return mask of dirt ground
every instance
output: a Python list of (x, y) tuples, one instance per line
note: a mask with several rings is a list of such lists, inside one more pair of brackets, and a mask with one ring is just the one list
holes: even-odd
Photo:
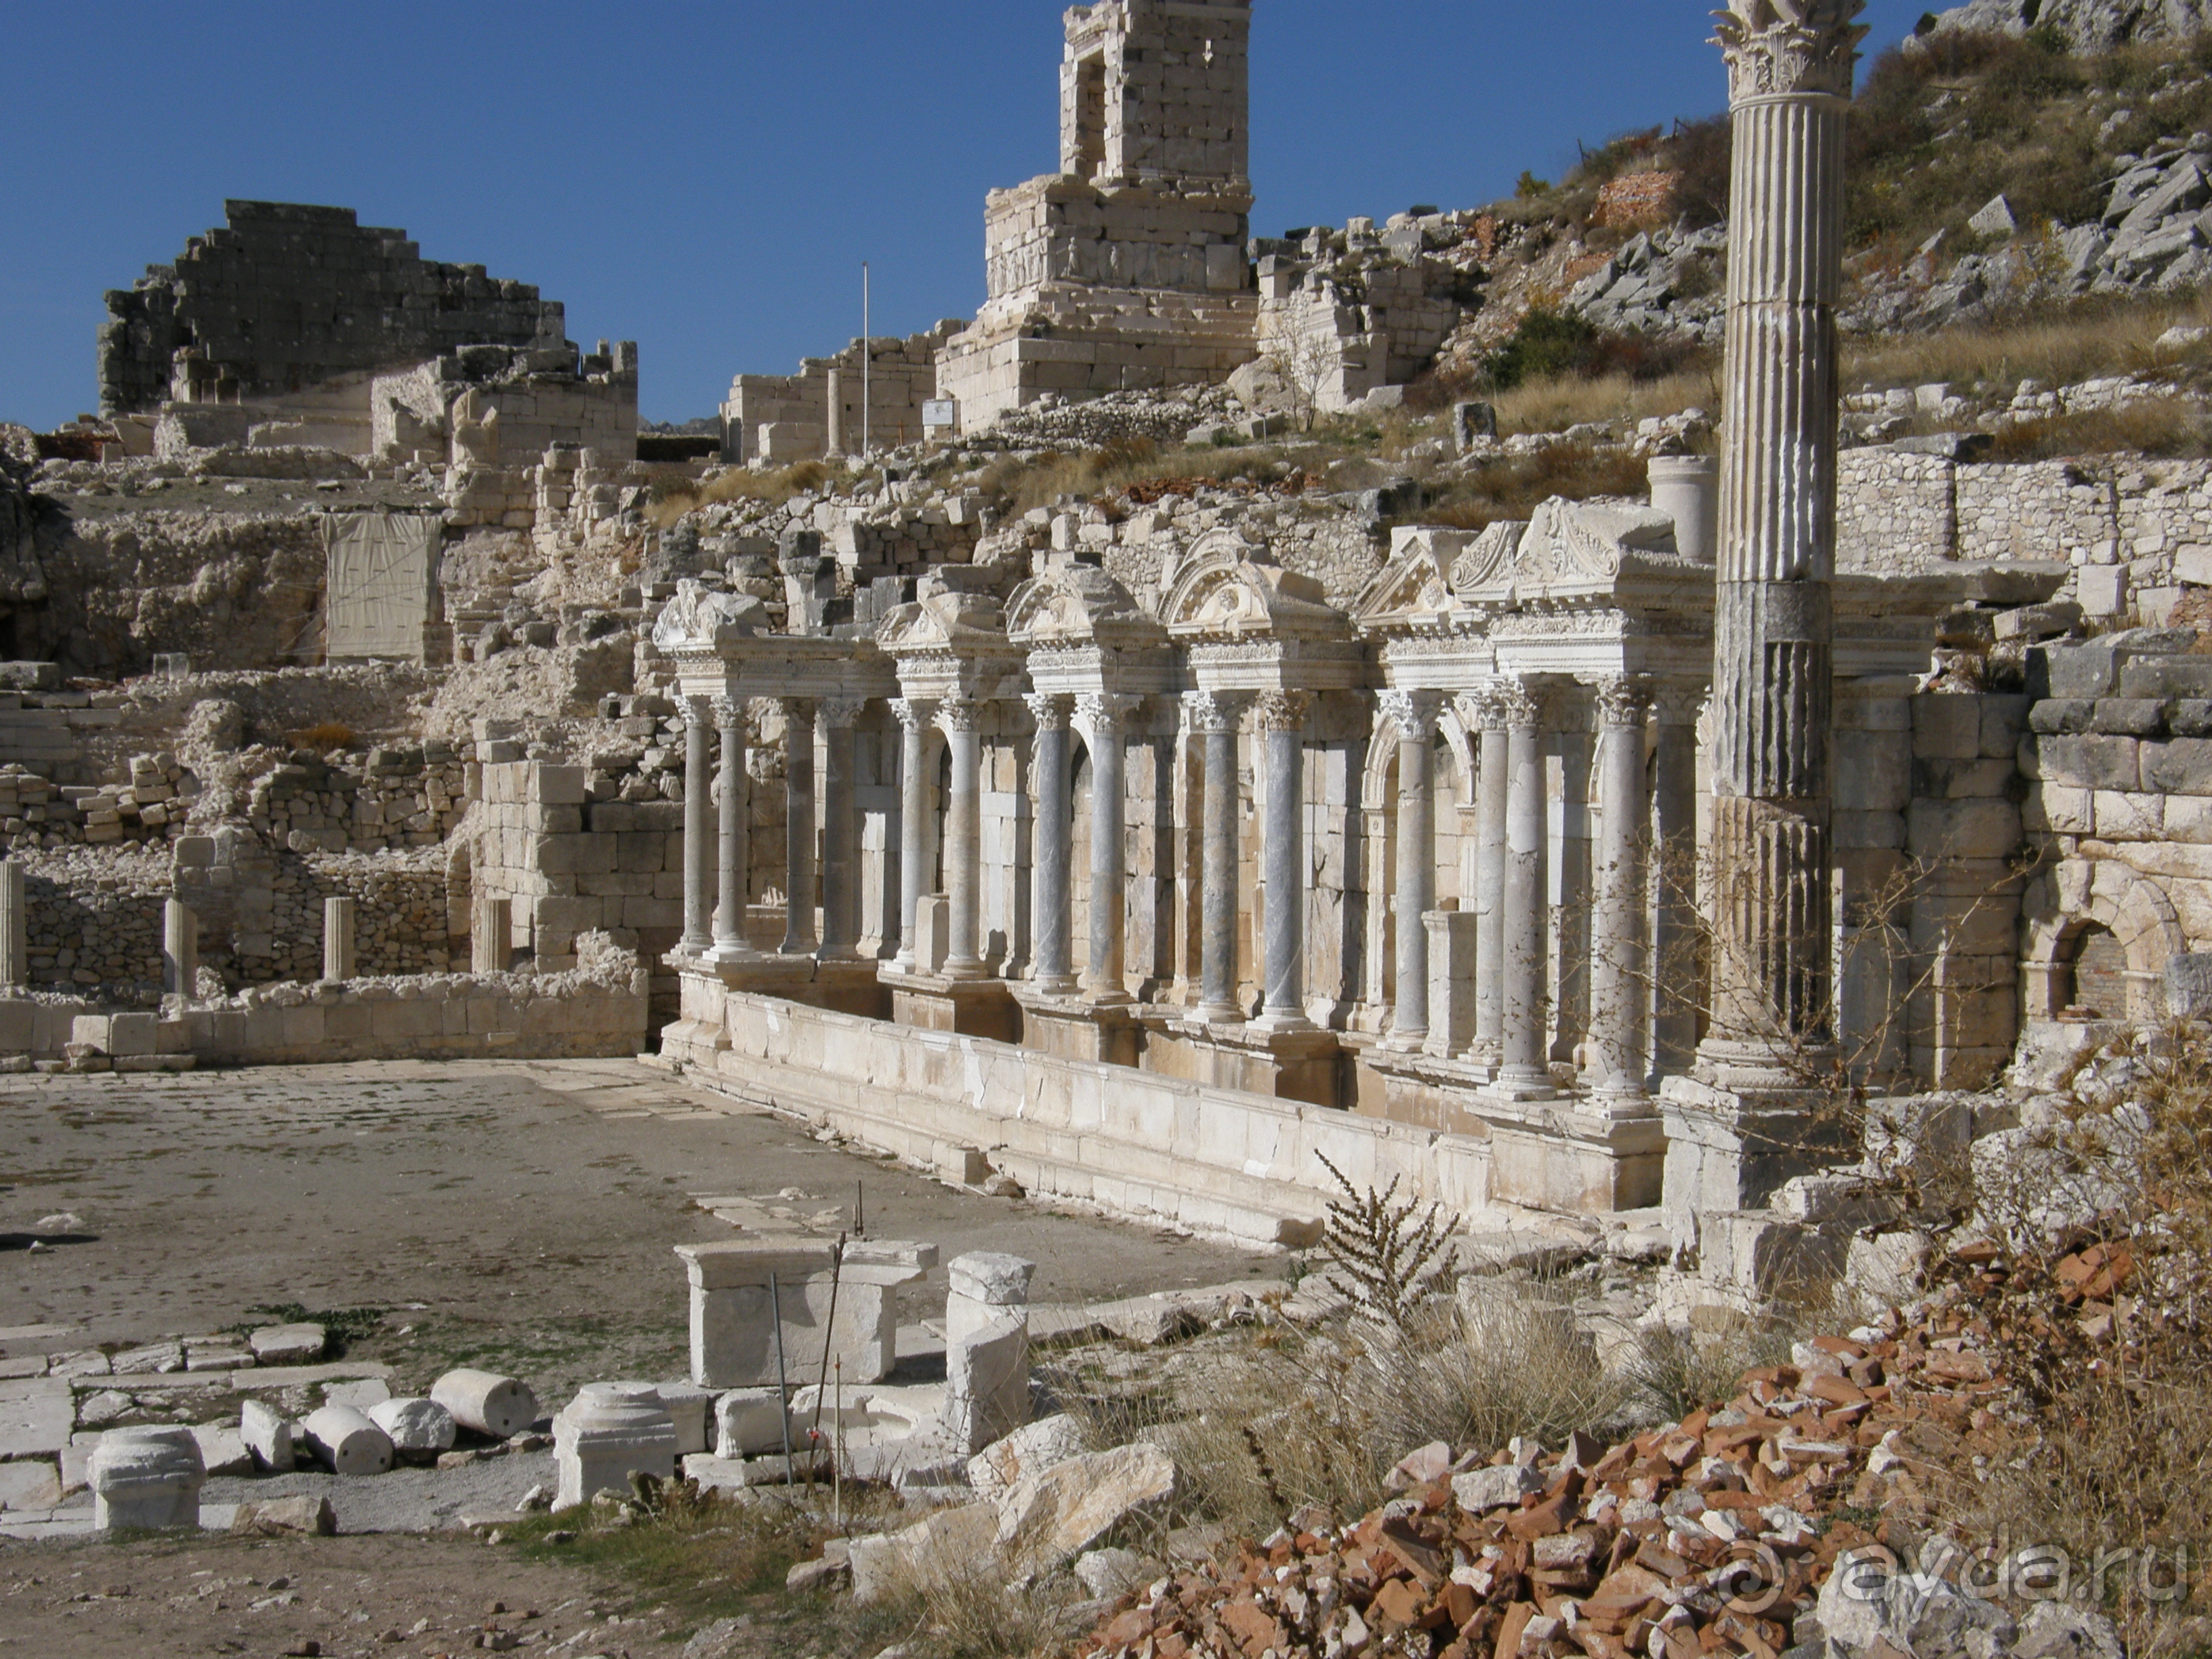
[[(934, 1241), (945, 1260), (967, 1249), (1005, 1250), (1037, 1261), (1036, 1302), (1088, 1303), (1276, 1273), (1269, 1258), (1158, 1231), (950, 1188), (896, 1164), (815, 1141), (801, 1126), (625, 1061), (447, 1065), (395, 1063), (133, 1078), (27, 1078), (0, 1079), (0, 1329), (67, 1326), (69, 1335), (0, 1336), (0, 1355), (131, 1345), (261, 1322), (255, 1308), (386, 1310), (348, 1355), (393, 1365), (395, 1393), (421, 1389), (453, 1364), (483, 1363), (525, 1376), (551, 1411), (584, 1382), (614, 1376), (677, 1377), (686, 1373), (685, 1284), (673, 1244), (739, 1236), (694, 1198), (754, 1200), (769, 1224), (848, 1227), (860, 1204), (871, 1236)], [(655, 1607), (610, 1575), (450, 1534), (279, 1540), (0, 1540), (0, 1656), (132, 1659), (222, 1654), (434, 1655), (514, 1646), (578, 1656), (673, 1653), (697, 1615)], [(942, 1316), (943, 1267), (901, 1294), (902, 1325)], [(810, 1653), (803, 1620), (777, 1629), (774, 1650)]]
[[(452, 1364), (480, 1361), (526, 1377), (551, 1402), (584, 1382), (616, 1376), (674, 1377), (687, 1369), (685, 1281), (674, 1244), (739, 1236), (693, 1198), (752, 1196), (835, 1233), (862, 1204), (870, 1236), (936, 1242), (945, 1260), (974, 1249), (1006, 1251), (1036, 1261), (1036, 1302), (1095, 1302), (1273, 1272), (1261, 1256), (1158, 1231), (956, 1191), (897, 1164), (816, 1143), (801, 1126), (624, 1061), (493, 1064), (391, 1063), (131, 1078), (32, 1078), (0, 1079), (0, 1328), (58, 1323), (84, 1333), (31, 1346), (81, 1347), (213, 1332), (252, 1320), (256, 1306), (390, 1310), (348, 1356), (393, 1364), (399, 1384), (425, 1383)], [(901, 1293), (902, 1323), (942, 1316), (943, 1267)], [(78, 1218), (36, 1252), (27, 1248), (35, 1223), (60, 1213)]]

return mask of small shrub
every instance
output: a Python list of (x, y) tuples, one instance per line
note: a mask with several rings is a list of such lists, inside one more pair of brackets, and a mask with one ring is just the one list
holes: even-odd
[(295, 734), (291, 746), (315, 750), (326, 754), (352, 748), (357, 737), (352, 727), (340, 722), (323, 722)]
[(1388, 1190), (1358, 1189), (1324, 1154), (1320, 1158), (1343, 1195), (1328, 1201), (1322, 1250), (1330, 1264), (1327, 1281), (1363, 1316), (1403, 1334), (1409, 1318), (1450, 1265), (1450, 1237), (1457, 1223), (1433, 1202), (1424, 1210), (1414, 1200), (1398, 1200), (1399, 1178), (1394, 1177)]

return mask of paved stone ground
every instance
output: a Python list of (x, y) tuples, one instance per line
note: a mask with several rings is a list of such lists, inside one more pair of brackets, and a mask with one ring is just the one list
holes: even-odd
[[(872, 1236), (935, 1241), (945, 1258), (975, 1249), (1009, 1251), (1039, 1261), (1038, 1302), (1093, 1302), (1272, 1273), (1263, 1260), (1218, 1244), (951, 1189), (896, 1164), (816, 1143), (801, 1127), (628, 1061), (439, 1065), (398, 1062), (158, 1077), (25, 1078), (0, 1080), (0, 1327), (78, 1327), (82, 1334), (0, 1343), (8, 1354), (204, 1333), (247, 1321), (254, 1306), (392, 1310), (351, 1355), (393, 1364), (395, 1391), (468, 1361), (516, 1370), (556, 1404), (582, 1382), (617, 1375), (674, 1377), (686, 1369), (685, 1289), (673, 1244), (738, 1235), (695, 1195), (757, 1226), (848, 1226), (857, 1200)], [(942, 1316), (943, 1268), (901, 1294), (903, 1323)], [(35, 1222), (66, 1212), (82, 1222), (37, 1252), (27, 1248)]]

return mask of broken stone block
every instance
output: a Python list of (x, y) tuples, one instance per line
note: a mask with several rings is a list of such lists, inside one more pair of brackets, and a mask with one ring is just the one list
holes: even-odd
[(157, 1529), (197, 1528), (199, 1496), (206, 1477), (197, 1440), (188, 1426), (161, 1426), (112, 1430), (104, 1435), (91, 1460), (88, 1471), (95, 1500), (95, 1525), (102, 1530), (126, 1528)]
[(966, 1467), (969, 1485), (980, 1493), (990, 1497), (1008, 1490), (1027, 1476), (1042, 1472), (1083, 1454), (1084, 1445), (1080, 1425), (1070, 1415), (1060, 1413), (1036, 1421), (991, 1445), (970, 1459)]
[(261, 1401), (248, 1400), (241, 1406), (240, 1437), (261, 1470), (289, 1474), (295, 1465), (293, 1425), (287, 1416)]
[(977, 1503), (941, 1510), (896, 1534), (868, 1535), (850, 1540), (848, 1548), (854, 1600), (865, 1603), (913, 1583), (925, 1584), (990, 1570), (996, 1555), (1000, 1513), (994, 1503)]
[(390, 1437), (362, 1411), (348, 1405), (326, 1405), (303, 1419), (300, 1434), (310, 1453), (334, 1473), (352, 1477), (383, 1474), (392, 1468), (395, 1452)]
[(337, 1530), (335, 1514), (326, 1497), (300, 1496), (238, 1504), (231, 1522), (232, 1534), (268, 1536), (307, 1535), (313, 1536), (333, 1536)]
[[(721, 1389), (817, 1382), (841, 1364), (847, 1383), (868, 1383), (887, 1376), (896, 1363), (896, 1324), (889, 1290), (921, 1278), (938, 1261), (935, 1246), (888, 1241), (861, 1241), (848, 1245), (841, 1267), (831, 1243), (749, 1239), (677, 1247), (690, 1283), (692, 1381), (702, 1388)], [(781, 1312), (782, 1368), (779, 1376), (776, 1322), (770, 1310)], [(835, 1329), (830, 1328), (834, 1279)]]
[(430, 1398), (446, 1409), (459, 1426), (501, 1440), (531, 1429), (538, 1419), (539, 1403), (530, 1388), (514, 1378), (465, 1367), (445, 1374), (433, 1385)]
[(453, 1446), (457, 1426), (448, 1410), (431, 1399), (389, 1399), (370, 1407), (365, 1415), (391, 1439), (396, 1457), (405, 1462), (428, 1462)]
[(325, 1385), (324, 1396), (325, 1405), (346, 1407), (364, 1413), (372, 1407), (392, 1398), (389, 1385), (380, 1378), (368, 1378), (355, 1381), (336, 1382)]
[(192, 1425), (192, 1431), (198, 1445), (204, 1471), (210, 1477), (232, 1477), (250, 1475), (255, 1472), (255, 1460), (239, 1430), (225, 1421)]
[(746, 1465), (743, 1457), (727, 1458), (708, 1453), (692, 1453), (683, 1457), (682, 1465), (684, 1476), (707, 1491), (741, 1491), (747, 1486)]
[(1501, 1508), (1517, 1507), (1523, 1495), (1543, 1489), (1543, 1476), (1531, 1466), (1515, 1463), (1499, 1467), (1481, 1468), (1454, 1477), (1451, 1483), (1455, 1500), (1464, 1512), (1478, 1514)]
[(689, 1382), (678, 1382), (656, 1385), (663, 1402), (668, 1408), (677, 1428), (678, 1457), (708, 1452), (715, 1443), (715, 1426), (712, 1416), (716, 1397), (713, 1391)]
[(995, 1540), (1020, 1571), (1042, 1574), (1072, 1559), (1135, 1511), (1172, 1497), (1177, 1474), (1170, 1455), (1155, 1445), (1139, 1443), (1075, 1458), (1022, 1480), (996, 1501), (1000, 1522)]
[(638, 1471), (665, 1480), (674, 1476), (678, 1434), (672, 1419), (653, 1385), (640, 1382), (588, 1383), (555, 1419), (555, 1444), (558, 1484), (553, 1508), (562, 1510), (584, 1504), (602, 1490), (628, 1494), (630, 1474)]
[(781, 1395), (775, 1388), (734, 1389), (720, 1395), (715, 1401), (716, 1440), (714, 1455), (720, 1459), (740, 1459), (781, 1451), (786, 1419)]
[(1030, 1413), (1028, 1298), (1035, 1264), (1007, 1255), (974, 1251), (949, 1263), (950, 1289), (945, 1322), (948, 1398), (945, 1423), (953, 1439), (970, 1455), (1027, 1423)]
[(60, 1504), (64, 1492), (58, 1463), (41, 1461), (27, 1461), (0, 1464), (0, 1510), (49, 1510)]
[(1156, 1575), (1146, 1560), (1133, 1551), (1117, 1548), (1089, 1551), (1077, 1560), (1073, 1570), (1075, 1577), (1096, 1599), (1113, 1601), (1143, 1589)]
[(258, 1364), (276, 1365), (306, 1364), (319, 1360), (328, 1342), (325, 1328), (318, 1323), (295, 1323), (263, 1327), (250, 1332), (246, 1343)]

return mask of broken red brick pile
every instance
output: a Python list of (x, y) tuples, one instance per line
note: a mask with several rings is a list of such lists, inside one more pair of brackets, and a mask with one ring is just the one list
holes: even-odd
[(1913, 1468), (1976, 1437), (1991, 1421), (1981, 1401), (1996, 1389), (1966, 1313), (1937, 1297), (1911, 1325), (1895, 1316), (1848, 1339), (1824, 1337), (1796, 1347), (1791, 1365), (1750, 1371), (1728, 1404), (1606, 1449), (1581, 1434), (1553, 1455), (1520, 1442), (1485, 1462), (1436, 1445), (1411, 1455), (1393, 1475), (1406, 1494), (1340, 1532), (1310, 1509), (1261, 1547), (1222, 1556), (1135, 1595), (1077, 1650), (1092, 1659), (1164, 1659), (1415, 1654), (1444, 1659), (1698, 1659), (1723, 1655), (1778, 1659), (1840, 1553), (1874, 1542), (1927, 1510)]

